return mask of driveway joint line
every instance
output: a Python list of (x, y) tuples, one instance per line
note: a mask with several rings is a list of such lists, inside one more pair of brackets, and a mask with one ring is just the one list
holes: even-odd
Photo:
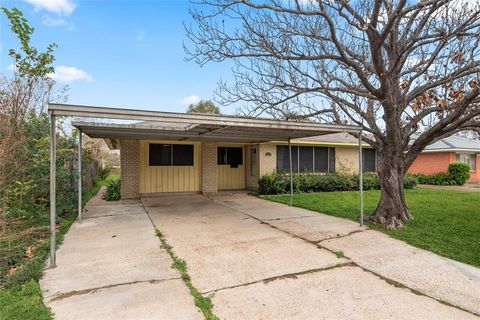
[(113, 214), (102, 215), (96, 216), (90, 216), (92, 217), (87, 216), (83, 216), (83, 219), (86, 220), (99, 218), (108, 217), (116, 216), (114, 217), (123, 216), (137, 215), (147, 213), (145, 212), (133, 212), (131, 213)]
[(203, 295), (206, 295), (218, 292), (219, 291), (237, 288), (251, 285), (259, 283), (263, 283), (266, 284), (275, 281), (289, 278), (294, 279), (298, 276), (304, 275), (306, 274), (320, 272), (343, 267), (352, 266), (356, 266), (352, 262), (348, 261), (348, 262), (336, 264), (334, 265), (322, 268), (318, 268), (310, 269), (298, 272), (280, 275), (266, 278), (250, 282), (220, 288), (202, 292)]
[(50, 302), (61, 300), (74, 296), (82, 295), (92, 293), (100, 290), (113, 288), (123, 286), (139, 284), (146, 283), (154, 284), (174, 280), (178, 280), (182, 277), (171, 277), (173, 278), (159, 279), (141, 280), (122, 283), (118, 283), (104, 286), (72, 291), (62, 293), (55, 295), (47, 300)]
[[(462, 307), (429, 295), (419, 290), (415, 289), (403, 284), (400, 282), (381, 275), (360, 265), (351, 258), (345, 255), (344, 254), (344, 258), (349, 260), (352, 265), (359, 267), (359, 268), (376, 276), (380, 279), (384, 281), (388, 284), (394, 287), (406, 289), (413, 293), (418, 295), (427, 297), (445, 305), (467, 312), (476, 316), (480, 316), (480, 314)], [(281, 229), (275, 226), (268, 223), (268, 221), (257, 218), (240, 209), (235, 208), (220, 202), (215, 202), (233, 210), (240, 212), (271, 227), (287, 234), (295, 238), (297, 238), (314, 245), (318, 248), (326, 250), (336, 255), (336, 252), (326, 247), (322, 246), (320, 242), (328, 239), (317, 241), (311, 241), (307, 239), (297, 235)], [(214, 200), (205, 195), (209, 200), (214, 201)], [(350, 234), (343, 236), (346, 237), (353, 233), (352, 232)], [(367, 229), (362, 231), (366, 231), (372, 229)]]

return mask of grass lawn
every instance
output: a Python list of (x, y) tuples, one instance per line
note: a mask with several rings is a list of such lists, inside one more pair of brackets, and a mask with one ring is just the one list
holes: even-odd
[[(18, 260), (12, 267), (17, 270), (11, 274), (2, 274), (0, 278), (0, 320), (13, 320), (17, 319), (22, 320), (47, 320), (52, 318), (51, 310), (43, 304), (41, 290), (38, 281), (41, 277), (43, 272), (44, 263), (49, 254), (48, 225), (47, 230), (40, 238), (32, 238), (29, 234), (30, 226), (24, 226), (20, 225), (14, 230), (20, 235), (16, 240), (15, 245), (17, 250), (24, 253), (30, 247), (34, 247), (33, 252), (28, 257)], [(76, 212), (73, 212), (60, 220), (60, 228), (57, 234), (57, 244), (61, 243), (64, 235), (76, 218)], [(94, 186), (89, 191), (84, 191), (82, 200), (84, 204), (97, 194), (100, 188), (116, 177), (111, 176), (104, 180), (97, 181)], [(0, 255), (4, 255), (7, 250), (11, 250), (11, 245), (2, 240), (0, 244)]]
[[(438, 190), (417, 188), (405, 191), (407, 204), (413, 215), (414, 219), (407, 222), (405, 227), (400, 230), (390, 230), (371, 223), (366, 222), (370, 227), (381, 231), (415, 246), (429, 250), (443, 256), (475, 266), (480, 268), (480, 193), (445, 190)], [(358, 192), (327, 192), (323, 193), (312, 193), (294, 194), (293, 205), (299, 207), (335, 216), (357, 221), (359, 220)], [(372, 213), (378, 203), (380, 192), (376, 191), (364, 191), (365, 215)], [(263, 196), (269, 200), (288, 204), (289, 195), (279, 195), (277, 196)]]

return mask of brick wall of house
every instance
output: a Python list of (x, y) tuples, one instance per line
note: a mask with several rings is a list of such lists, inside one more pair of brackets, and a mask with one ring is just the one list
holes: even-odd
[(339, 173), (346, 174), (358, 174), (359, 170), (359, 153), (358, 148), (354, 147), (335, 147), (335, 171)]
[(470, 178), (468, 182), (471, 183), (480, 183), (480, 154), (477, 154), (476, 157), (476, 171), (472, 171), (471, 174)]
[[(448, 172), (448, 164), (456, 162), (456, 152), (433, 152), (431, 153), (422, 153), (418, 156), (409, 169), (408, 172), (412, 174), (420, 173), (423, 174), (432, 174), (440, 172)], [(471, 171), (471, 175), (468, 181), (470, 183), (480, 183), (480, 154), (476, 154), (476, 171)]]
[(418, 173), (425, 174), (432, 174), (440, 172), (447, 172), (449, 164), (456, 161), (456, 154), (453, 152), (433, 152), (431, 153), (423, 153), (419, 154), (409, 169), (408, 172), (412, 174)]
[(276, 157), (277, 159), (276, 150), (276, 145), (272, 144), (260, 144), (259, 149), (260, 150), (259, 155), (259, 178), (264, 175), (270, 173), (274, 172), (276, 169)]
[(202, 193), (208, 193), (217, 192), (217, 179), (218, 175), (217, 168), (217, 144), (208, 142), (203, 142), (201, 146), (202, 162), (201, 185)]
[(139, 197), (139, 184), (140, 168), (140, 164), (139, 157), (140, 159), (139, 140), (120, 140), (121, 164), (121, 195), (122, 199), (137, 198)]

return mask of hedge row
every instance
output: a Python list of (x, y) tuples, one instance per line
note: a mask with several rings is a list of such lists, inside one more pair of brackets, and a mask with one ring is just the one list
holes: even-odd
[(419, 184), (438, 185), (462, 185), (466, 183), (470, 177), (470, 168), (468, 164), (462, 163), (453, 163), (449, 165), (447, 172), (440, 172), (432, 175), (418, 174), (413, 175), (417, 178)]
[[(354, 175), (343, 175), (335, 173), (317, 174), (319, 173), (294, 173), (293, 178), (293, 191), (297, 193), (300, 192), (321, 192), (344, 191), (351, 191), (358, 190), (358, 176)], [(259, 194), (285, 194), (290, 192), (290, 182), (289, 175), (284, 173), (271, 173), (261, 177), (259, 181)], [(380, 181), (377, 173), (363, 173), (363, 189), (366, 190), (380, 189)], [(404, 179), (404, 188), (410, 189), (416, 186), (417, 182), (416, 178), (407, 174)]]

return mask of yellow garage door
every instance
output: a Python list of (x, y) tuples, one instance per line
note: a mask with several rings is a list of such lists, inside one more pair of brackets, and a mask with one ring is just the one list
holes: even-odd
[(218, 185), (218, 190), (226, 190), (245, 189), (245, 164), (244, 145), (220, 145), (217, 147)]
[(196, 192), (201, 190), (201, 143), (187, 142), (151, 141), (140, 141), (140, 193), (182, 192)]

